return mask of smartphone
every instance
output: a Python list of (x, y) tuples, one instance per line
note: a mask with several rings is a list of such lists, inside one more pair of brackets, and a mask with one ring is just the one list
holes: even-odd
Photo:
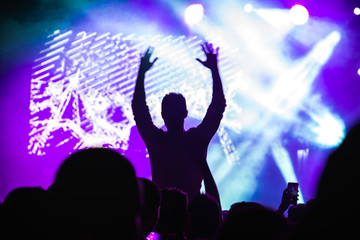
[(294, 182), (289, 182), (287, 187), (290, 197), (290, 202), (291, 204), (295, 204), (297, 203), (298, 191), (298, 183)]

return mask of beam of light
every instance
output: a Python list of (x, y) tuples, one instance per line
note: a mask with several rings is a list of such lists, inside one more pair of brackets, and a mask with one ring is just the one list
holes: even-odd
[[(219, 186), (228, 186), (226, 187), (220, 187), (220, 190), (222, 205), (227, 208), (233, 203), (239, 201), (250, 201), (252, 196), (258, 187), (258, 183), (256, 180), (256, 173), (259, 173), (262, 169), (266, 160), (263, 156), (267, 150), (267, 146), (265, 142), (257, 142), (252, 139), (250, 139), (240, 144), (236, 143), (237, 151), (240, 157), (240, 161), (236, 162), (237, 166), (221, 163), (218, 164), (216, 168), (213, 168), (213, 174)], [(259, 132), (259, 137), (267, 137), (260, 133)], [(270, 133), (263, 133), (266, 135)], [(209, 159), (210, 163), (212, 159)]]
[(192, 25), (198, 23), (203, 19), (204, 13), (204, 9), (202, 5), (200, 4), (191, 4), (191, 5), (187, 7), (184, 14), (186, 24)]
[[(271, 149), (274, 159), (278, 166), (285, 180), (285, 182), (298, 182), (293, 166), (292, 167), (292, 162), (288, 152), (287, 151), (279, 142), (275, 142), (272, 146)], [(304, 199), (299, 185), (299, 192), (298, 203), (304, 203)]]
[[(310, 131), (301, 131), (303, 132), (300, 136), (311, 142), (328, 147), (336, 147), (341, 143), (345, 135), (345, 125), (342, 119), (331, 113), (328, 108), (321, 103), (319, 97), (306, 97), (306, 99), (304, 94), (302, 104), (299, 106), (298, 111), (305, 111), (309, 118), (309, 121), (306, 121), (307, 127)], [(318, 43), (305, 59), (303, 63), (305, 68), (302, 70), (307, 72), (306, 76), (310, 81), (307, 88), (309, 89), (313, 81), (320, 71), (321, 67), (325, 64), (331, 55), (336, 45), (340, 42), (341, 36), (339, 32), (335, 31), (331, 33), (324, 39)]]
[(289, 10), (287, 9), (255, 9), (254, 12), (261, 17), (268, 23), (272, 26), (279, 31), (281, 31), (281, 35), (283, 36), (289, 32), (294, 26), (294, 25), (289, 14)]
[(309, 13), (307, 9), (304, 6), (296, 4), (291, 8), (289, 13), (290, 15), (291, 22), (295, 24), (296, 25), (303, 25), (308, 21), (309, 17)]
[(280, 75), (278, 79), (269, 93), (262, 96), (257, 100), (260, 104), (264, 106), (269, 110), (284, 117), (291, 117), (294, 113), (293, 111), (298, 109), (301, 105), (302, 102), (310, 92), (312, 84), (322, 67), (331, 55), (336, 44), (340, 41), (341, 37), (340, 32), (334, 31), (316, 45), (306, 57), (299, 61), (295, 66), (290, 68)]
[[(272, 146), (271, 150), (274, 157), (274, 159), (280, 170), (285, 180), (285, 182), (298, 182), (294, 169), (291, 162), (290, 156), (286, 149), (279, 143), (274, 143)], [(303, 195), (301, 191), (301, 187), (299, 185), (299, 192), (298, 203), (305, 203)]]

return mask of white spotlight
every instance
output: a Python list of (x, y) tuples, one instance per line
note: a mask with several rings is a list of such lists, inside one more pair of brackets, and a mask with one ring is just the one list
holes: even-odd
[(204, 10), (202, 5), (200, 4), (192, 4), (188, 6), (185, 11), (185, 22), (190, 25), (192, 25), (200, 22), (202, 19), (204, 15)]
[(316, 141), (324, 146), (329, 147), (335, 147), (341, 144), (342, 141), (345, 136), (345, 126), (342, 120), (328, 113), (321, 116), (314, 116), (314, 118), (318, 124), (319, 125), (313, 128), (313, 132), (317, 134)]
[(290, 18), (293, 23), (293, 24), (297, 25), (301, 25), (305, 24), (308, 20), (309, 16), (309, 14), (307, 10), (304, 6), (300, 5), (294, 5), (291, 9), (289, 15), (290, 13)]
[(360, 67), (357, 72), (360, 77)]
[(357, 8), (354, 8), (354, 14), (356, 15), (360, 15), (360, 8), (359, 7), (355, 7)]
[(248, 12), (249, 13), (253, 11), (254, 7), (250, 4), (246, 4), (244, 7), (245, 12)]

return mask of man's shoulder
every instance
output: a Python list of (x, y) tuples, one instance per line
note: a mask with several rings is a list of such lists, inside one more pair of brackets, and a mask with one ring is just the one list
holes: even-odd
[(185, 131), (185, 135), (194, 134), (198, 131), (197, 128), (198, 127), (191, 127), (193, 128), (189, 128), (189, 129)]
[(197, 127), (193, 127), (188, 129), (185, 133), (186, 134), (184, 134), (186, 138), (192, 138), (192, 139), (196, 138), (200, 139), (203, 134), (201, 131), (201, 129)]

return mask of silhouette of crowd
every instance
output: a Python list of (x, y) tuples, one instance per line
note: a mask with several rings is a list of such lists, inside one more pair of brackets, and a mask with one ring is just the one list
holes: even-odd
[[(325, 239), (330, 237), (340, 239), (353, 238), (357, 239), (360, 235), (360, 207), (357, 203), (357, 188), (360, 183), (359, 165), (360, 161), (360, 123), (351, 129), (342, 143), (330, 156), (318, 184), (317, 197), (304, 204), (293, 204), (288, 188), (284, 190), (278, 209), (270, 209), (256, 202), (235, 202), (228, 211), (221, 210), (220, 197), (216, 185), (206, 161), (207, 147), (219, 124), (226, 106), (217, 65), (218, 49), (213, 49), (211, 44), (205, 43), (202, 47), (207, 57), (205, 61), (197, 60), (211, 70), (213, 78), (213, 98), (203, 122), (198, 127), (184, 132), (183, 123), (187, 113), (185, 101), (181, 94), (171, 93), (165, 96), (165, 100), (180, 108), (163, 107), (163, 116), (168, 132), (162, 131), (153, 125), (146, 105), (144, 83), (145, 72), (150, 69), (157, 59), (150, 63), (151, 49), (148, 50), (142, 58), (133, 101), (134, 114), (140, 133), (149, 149), (150, 161), (156, 161), (150, 165), (156, 169), (153, 173), (153, 180), (137, 177), (134, 168), (128, 159), (114, 150), (103, 148), (93, 148), (81, 150), (72, 154), (62, 163), (57, 172), (53, 184), (46, 189), (38, 187), (23, 187), (12, 190), (0, 205), (0, 239), (125, 239), (142, 240), (146, 239), (197, 240), (262, 239)], [(200, 194), (198, 183), (204, 180), (206, 194)], [(161, 167), (160, 162), (171, 161), (163, 164), (171, 169)], [(283, 216), (288, 209), (288, 217)], [(178, 168), (171, 168), (172, 163)]]

